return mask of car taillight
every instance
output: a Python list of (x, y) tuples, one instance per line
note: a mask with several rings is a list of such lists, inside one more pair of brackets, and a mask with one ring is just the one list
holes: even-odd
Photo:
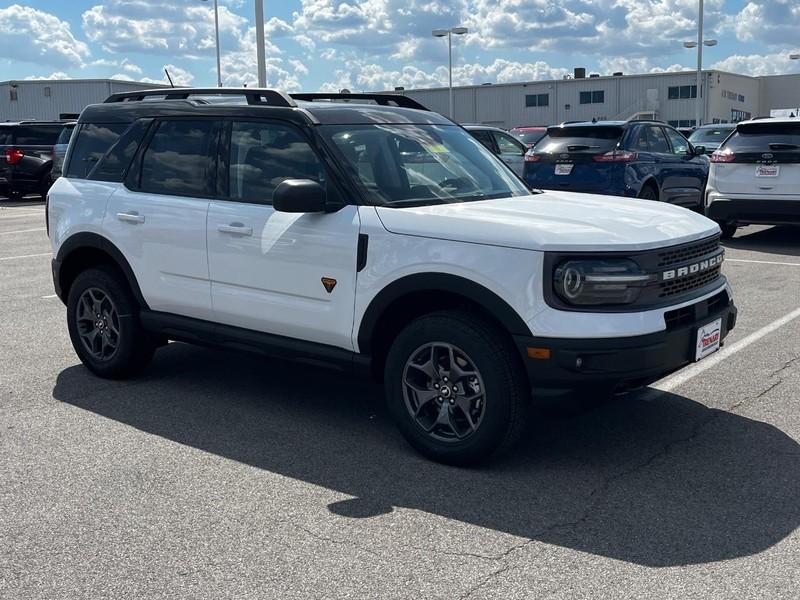
[(532, 153), (533, 152), (529, 152), (524, 155), (524, 162), (537, 162), (541, 161), (541, 155)]
[(616, 150), (593, 156), (594, 161), (599, 162), (630, 162), (636, 160), (638, 156), (637, 153), (628, 151), (616, 151)]
[(7, 163), (11, 165), (15, 165), (21, 161), (24, 156), (24, 152), (18, 149), (8, 149), (5, 151), (5, 155)]
[(717, 150), (711, 154), (710, 159), (711, 163), (727, 163), (735, 161), (735, 153), (727, 150), (723, 151)]

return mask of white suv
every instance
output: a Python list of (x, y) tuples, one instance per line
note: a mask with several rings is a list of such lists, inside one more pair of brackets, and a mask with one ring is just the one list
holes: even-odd
[(772, 225), (789, 224), (800, 225), (800, 118), (770, 118), (740, 122), (735, 130), (712, 155), (706, 194), (706, 214), (720, 225), (724, 237), (733, 237), (738, 226), (750, 224), (765, 224)]
[(139, 372), (168, 339), (211, 345), (373, 375), (384, 380), (390, 411), (409, 443), (428, 456), (447, 463), (469, 464), (510, 446), (522, 433), (534, 391), (581, 388), (594, 395), (645, 385), (712, 353), (735, 325), (736, 311), (722, 268), (719, 228), (706, 218), (679, 207), (642, 200), (529, 190), (506, 166), (461, 127), (402, 96), (298, 94), (291, 96), (268, 90), (179, 90), (126, 93), (85, 109), (72, 138), (64, 172), (49, 194), (48, 206), (55, 289), (67, 306), (68, 327), (76, 353), (90, 370), (102, 377), (123, 378)]

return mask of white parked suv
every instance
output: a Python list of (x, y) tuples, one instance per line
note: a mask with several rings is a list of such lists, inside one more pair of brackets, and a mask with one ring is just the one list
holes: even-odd
[(64, 174), (49, 192), (48, 207), (55, 289), (67, 307), (68, 331), (79, 358), (99, 377), (130, 377), (145, 367), (158, 347), (171, 340), (244, 350), (383, 378), (390, 412), (410, 444), (436, 461), (469, 464), (511, 446), (522, 432), (533, 396), (541, 391), (580, 388), (595, 395), (648, 384), (717, 350), (737, 318), (730, 288), (721, 272), (723, 257), (717, 224), (684, 208), (643, 200), (529, 190), (505, 165), (460, 126), (400, 95), (284, 94), (269, 90), (174, 89), (120, 94), (85, 109), (70, 143)]
[(800, 118), (766, 118), (742, 122), (736, 125), (736, 129), (711, 156), (711, 163), (706, 191), (706, 214), (720, 225), (724, 237), (733, 237), (738, 226), (753, 224), (779, 225), (784, 224), (800, 225)]

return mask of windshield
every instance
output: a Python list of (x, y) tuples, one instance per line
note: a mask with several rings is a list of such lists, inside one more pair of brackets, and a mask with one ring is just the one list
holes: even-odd
[(705, 142), (710, 142), (721, 143), (733, 130), (733, 128), (707, 128), (703, 129), (699, 129), (694, 131), (689, 138), (690, 142), (696, 145), (700, 145)]
[(529, 146), (533, 145), (543, 138), (546, 132), (545, 130), (537, 131), (513, 131), (509, 132), (516, 137), (520, 141)]
[(372, 202), (379, 205), (406, 206), (449, 203), (527, 195), (531, 193), (509, 168), (464, 130), (456, 126), (375, 124), (371, 125), (331, 125), (319, 127), (322, 135), (330, 140), (351, 169), (357, 176), (357, 180)]

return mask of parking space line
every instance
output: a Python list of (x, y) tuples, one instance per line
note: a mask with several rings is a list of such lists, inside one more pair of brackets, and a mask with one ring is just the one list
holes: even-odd
[(654, 391), (658, 394), (670, 392), (707, 370), (715, 366), (724, 360), (786, 325), (800, 316), (800, 307), (793, 311), (761, 328), (740, 340), (723, 348), (710, 357), (685, 369), (678, 374), (668, 377), (650, 388), (650, 394)]
[(767, 264), (771, 265), (792, 266), (796, 266), (800, 267), (800, 263), (784, 262), (768, 261), (741, 259), (726, 258), (724, 262), (739, 262), (746, 263)]
[(42, 228), (38, 228), (10, 231), (0, 232), (0, 235), (7, 235), (20, 233), (35, 232), (40, 231), (44, 231), (47, 229), (44, 227), (40, 227)]
[(13, 214), (0, 214), (0, 219), (22, 218), (27, 217), (43, 216), (45, 212), (41, 211), (35, 212), (16, 212)]
[(16, 256), (6, 257), (0, 257), (0, 261), (5, 261), (19, 259), (29, 258), (34, 257), (51, 256), (52, 254), (50, 251), (45, 253), (33, 254)]

